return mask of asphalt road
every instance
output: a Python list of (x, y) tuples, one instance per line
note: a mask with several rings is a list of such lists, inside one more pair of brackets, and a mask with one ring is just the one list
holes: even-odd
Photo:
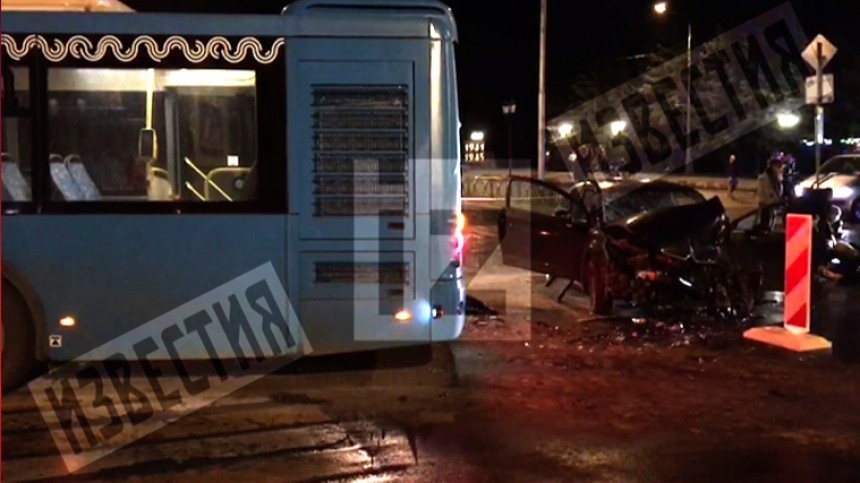
[[(680, 481), (860, 481), (860, 366), (839, 364), (826, 355), (795, 355), (742, 341), (740, 327), (730, 324), (708, 326), (627, 319), (594, 320), (587, 315), (584, 296), (572, 293), (558, 303), (559, 282), (547, 288), (544, 277), (500, 265), (493, 216), (472, 216), (466, 266), (470, 293), (499, 314), (473, 314), (461, 341), (434, 347), (300, 361), (272, 374), (261, 374), (257, 381), (157, 431), (110, 454), (70, 476), (66, 474), (50, 434), (58, 425), (44, 421), (26, 390), (3, 397), (2, 474), (3, 481), (207, 481), (457, 481)], [(131, 433), (175, 419), (175, 411), (159, 411)], [(193, 369), (192, 376), (213, 375), (205, 363)], [(118, 425), (104, 420), (102, 430)]]

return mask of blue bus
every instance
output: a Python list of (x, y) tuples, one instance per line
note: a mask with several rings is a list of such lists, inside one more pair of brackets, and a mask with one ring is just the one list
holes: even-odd
[[(121, 336), (263, 266), (276, 275), (275, 290), (288, 301), (316, 355), (369, 350), (455, 340), (465, 322), (465, 291), (462, 276), (464, 218), (461, 211), (458, 106), (455, 63), (456, 26), (450, 8), (434, 0), (299, 0), (272, 16), (149, 13), (10, 11), (2, 12), (2, 377), (4, 390), (25, 384), (37, 362), (84, 361), (93, 349), (123, 343)], [(212, 355), (191, 343), (177, 347), (182, 360), (205, 359)]]

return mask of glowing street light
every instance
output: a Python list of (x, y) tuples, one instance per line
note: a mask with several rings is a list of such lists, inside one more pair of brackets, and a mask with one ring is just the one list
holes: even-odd
[(617, 120), (610, 123), (610, 127), (611, 133), (613, 137), (617, 136), (625, 130), (627, 126), (626, 122), (622, 120)]
[(479, 142), (484, 140), (485, 138), (485, 133), (482, 131), (473, 131), (470, 135), (470, 140), (475, 142)]
[(654, 10), (657, 14), (662, 15), (666, 13), (668, 8), (667, 2), (659, 2), (654, 4)]
[(558, 129), (559, 134), (562, 138), (566, 138), (569, 137), (572, 133), (574, 129), (574, 126), (570, 123), (564, 123), (560, 125), (559, 124)]
[(787, 112), (777, 113), (777, 120), (780, 128), (786, 129), (790, 129), (796, 127), (801, 122), (800, 116), (794, 113)]

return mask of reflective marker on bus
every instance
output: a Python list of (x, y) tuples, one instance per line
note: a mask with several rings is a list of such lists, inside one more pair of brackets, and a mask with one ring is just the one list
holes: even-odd
[[(456, 27), (449, 8), (434, 0), (298, 0), (280, 15), (260, 16), (27, 11), (24, 0), (3, 5), (2, 58), (3, 332), (21, 348), (2, 352), (3, 389), (21, 385), (34, 361), (70, 361), (249, 272), (267, 263), (272, 265), (316, 355), (455, 340), (465, 323), (462, 257), (465, 244), (459, 176), (459, 127), (455, 66)], [(226, 300), (250, 314), (255, 302), (243, 293), (221, 295)], [(185, 345), (176, 347), (182, 359), (206, 359), (207, 352)], [(204, 308), (212, 322), (233, 320), (219, 306)], [(63, 343), (50, 345), (50, 336), (61, 333)]]

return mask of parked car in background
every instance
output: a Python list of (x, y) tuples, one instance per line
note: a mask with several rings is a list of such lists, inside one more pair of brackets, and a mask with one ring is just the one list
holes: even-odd
[(824, 189), (833, 189), (833, 204), (845, 213), (849, 214), (848, 218), (856, 222), (860, 222), (860, 154), (849, 154), (836, 156), (826, 161), (820, 168), (817, 175), (813, 175), (805, 179), (795, 187), (795, 195), (800, 198), (806, 190), (816, 186), (816, 178), (818, 178), (817, 187)]

